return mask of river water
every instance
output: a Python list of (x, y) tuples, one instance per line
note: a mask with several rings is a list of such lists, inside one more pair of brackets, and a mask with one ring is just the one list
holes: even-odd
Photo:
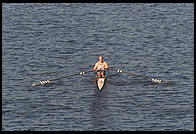
[[(25, 130), (50, 131), (63, 130), (110, 130), (150, 131), (163, 130), (194, 130), (194, 16), (194, 4), (188, 3), (173, 3), (168, 4), (154, 3), (113, 3), (45, 3), (7, 4), (3, 3), (2, 8), (2, 131)], [(156, 84), (145, 78), (123, 73), (116, 75), (114, 70), (107, 71), (107, 81), (102, 91), (98, 91), (96, 84), (96, 72), (92, 72), (85, 75), (78, 75), (58, 80), (43, 86), (32, 87), (31, 85), (41, 80), (45, 80), (84, 71), (91, 70), (99, 55), (102, 55), (109, 64), (110, 67), (120, 68), (124, 71), (136, 73), (136, 74), (149, 76), (173, 83), (172, 85), (164, 84)]]

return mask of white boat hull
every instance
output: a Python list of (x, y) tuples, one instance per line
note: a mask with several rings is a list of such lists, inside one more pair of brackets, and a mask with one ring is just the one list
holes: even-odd
[(102, 89), (105, 83), (106, 79), (107, 78), (98, 78), (97, 81), (97, 85), (99, 90), (103, 90)]

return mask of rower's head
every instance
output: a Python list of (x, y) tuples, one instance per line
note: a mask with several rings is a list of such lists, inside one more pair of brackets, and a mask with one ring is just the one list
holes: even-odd
[(103, 57), (101, 56), (99, 56), (98, 59), (99, 61), (103, 61)]

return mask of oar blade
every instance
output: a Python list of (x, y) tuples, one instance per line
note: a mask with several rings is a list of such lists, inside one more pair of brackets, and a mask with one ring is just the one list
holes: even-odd
[(33, 86), (46, 85), (47, 84), (51, 81), (48, 80), (43, 80), (45, 81), (40, 81), (40, 82), (36, 84), (37, 83), (33, 83), (32, 86)]

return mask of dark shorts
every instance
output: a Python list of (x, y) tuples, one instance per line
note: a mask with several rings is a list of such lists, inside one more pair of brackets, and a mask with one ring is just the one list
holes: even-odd
[(104, 76), (105, 74), (105, 70), (97, 70), (97, 72), (104, 72)]

